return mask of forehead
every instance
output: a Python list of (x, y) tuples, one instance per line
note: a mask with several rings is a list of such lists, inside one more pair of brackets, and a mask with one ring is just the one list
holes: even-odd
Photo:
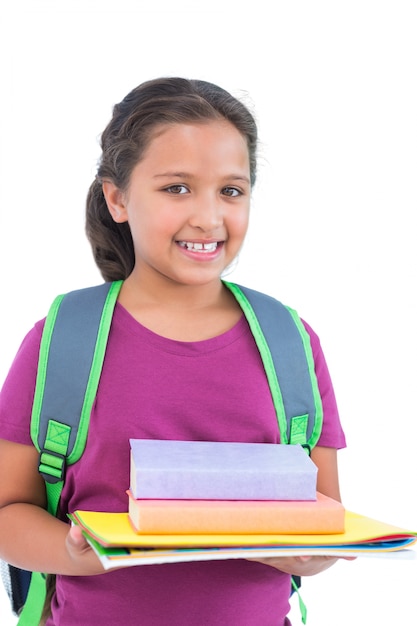
[(239, 132), (235, 126), (226, 120), (208, 120), (203, 122), (163, 124), (155, 128), (151, 136), (147, 147), (139, 164), (145, 162), (154, 164), (171, 161), (178, 162), (195, 160), (199, 163), (206, 162), (216, 162), (225, 164), (229, 161), (239, 165), (240, 167), (249, 168), (249, 152), (246, 138)]

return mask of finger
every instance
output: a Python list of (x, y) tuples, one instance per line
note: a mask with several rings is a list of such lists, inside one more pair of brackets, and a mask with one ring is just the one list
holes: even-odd
[(72, 525), (69, 531), (68, 535), (68, 539), (71, 544), (77, 547), (83, 546), (87, 543), (82, 533), (82, 531), (80, 527), (76, 525)]

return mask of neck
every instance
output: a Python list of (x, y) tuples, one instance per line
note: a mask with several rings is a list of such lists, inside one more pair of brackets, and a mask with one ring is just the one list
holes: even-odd
[(197, 341), (216, 336), (226, 331), (236, 324), (243, 313), (233, 295), (222, 283), (220, 279), (201, 285), (181, 285), (167, 281), (157, 286), (153, 280), (149, 285), (146, 280), (138, 280), (137, 274), (133, 273), (123, 284), (119, 297), (119, 302), (136, 320), (149, 329), (165, 337), (185, 341)]
[(180, 284), (170, 280), (163, 276), (156, 281), (154, 275), (150, 281), (146, 275), (141, 275), (137, 272), (133, 271), (123, 284), (120, 297), (120, 302), (129, 301), (136, 304), (136, 306), (147, 306), (174, 307), (178, 310), (192, 310), (198, 308), (205, 308), (213, 306), (218, 306), (224, 297), (224, 287), (220, 278), (215, 281), (211, 281), (204, 284), (190, 285)]

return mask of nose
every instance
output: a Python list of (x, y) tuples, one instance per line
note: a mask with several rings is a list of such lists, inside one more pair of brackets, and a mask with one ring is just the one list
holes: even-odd
[(192, 209), (189, 219), (189, 222), (192, 227), (199, 229), (204, 232), (211, 232), (223, 224), (223, 209), (220, 197), (209, 194), (205, 194), (194, 198)]

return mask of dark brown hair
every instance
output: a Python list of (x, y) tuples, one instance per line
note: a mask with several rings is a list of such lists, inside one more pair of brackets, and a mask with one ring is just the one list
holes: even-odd
[(119, 103), (114, 106), (112, 118), (101, 136), (102, 155), (99, 164), (96, 178), (89, 189), (86, 206), (86, 233), (91, 245), (96, 263), (105, 281), (124, 279), (131, 273), (135, 260), (132, 238), (128, 223), (115, 223), (108, 210), (102, 189), (102, 180), (111, 180), (122, 192), (127, 190), (133, 168), (140, 160), (153, 135), (154, 127), (166, 124), (197, 122), (226, 118), (246, 139), (249, 153), (251, 184), (255, 182), (256, 170), (257, 128), (254, 118), (245, 105), (225, 90), (207, 81), (170, 77), (148, 81), (135, 88)]

